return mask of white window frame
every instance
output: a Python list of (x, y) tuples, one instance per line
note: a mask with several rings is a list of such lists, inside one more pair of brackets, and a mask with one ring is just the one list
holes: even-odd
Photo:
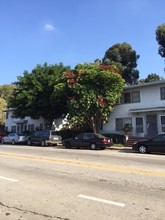
[(160, 90), (160, 96), (161, 100), (165, 100), (165, 87), (161, 87)]
[[(141, 102), (140, 101), (140, 92), (141, 91), (137, 90), (136, 91), (124, 92), (122, 98), (122, 104), (137, 103)], [(125, 97), (126, 94), (128, 94), (128, 99), (127, 100), (129, 101), (124, 101), (126, 100)]]
[(162, 122), (162, 117), (165, 117), (165, 115), (160, 115), (160, 121), (161, 133), (165, 133), (165, 122), (163, 125)]
[[(137, 134), (142, 133), (144, 133), (144, 118), (140, 116), (138, 117), (136, 117), (135, 120), (136, 132)], [(142, 119), (142, 124), (141, 125), (137, 125), (137, 123), (136, 119), (138, 119), (138, 118)], [(138, 129), (142, 129), (142, 131), (138, 131)]]
[[(132, 117), (126, 117), (122, 118), (116, 118), (115, 121), (116, 131), (122, 131), (124, 127), (125, 124), (129, 124), (132, 128)], [(121, 120), (121, 125), (119, 129), (117, 125), (117, 120)]]

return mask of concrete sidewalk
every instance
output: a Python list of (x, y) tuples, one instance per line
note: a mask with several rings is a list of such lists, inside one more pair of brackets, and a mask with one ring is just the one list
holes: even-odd
[(110, 150), (114, 150), (122, 152), (129, 152), (127, 153), (132, 152), (133, 152), (132, 148), (130, 147), (120, 146), (116, 146), (114, 145), (108, 148), (105, 149)]
[[(118, 146), (112, 145), (114, 146), (108, 147), (107, 146), (106, 150), (115, 150), (113, 151), (117, 150), (115, 151), (125, 152), (129, 152), (127, 153), (132, 152), (133, 152), (131, 147), (122, 146)], [(65, 149), (65, 147), (61, 145), (57, 145), (56, 147), (55, 145), (55, 148), (60, 149)]]

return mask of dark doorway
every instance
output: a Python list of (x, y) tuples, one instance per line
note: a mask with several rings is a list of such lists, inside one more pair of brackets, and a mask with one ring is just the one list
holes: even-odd
[(153, 137), (154, 136), (158, 134), (157, 121), (157, 115), (147, 115), (146, 117), (147, 131), (147, 136)]

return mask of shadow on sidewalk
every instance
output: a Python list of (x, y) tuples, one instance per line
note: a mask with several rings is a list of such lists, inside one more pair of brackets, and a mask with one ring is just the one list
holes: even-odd
[(115, 146), (116, 145), (112, 146), (106, 149), (110, 150), (114, 150), (125, 153), (133, 153), (134, 152), (131, 147), (123, 147)]
[[(108, 150), (112, 150), (117, 151), (123, 153), (129, 153), (140, 154), (140, 155), (142, 154), (131, 149), (133, 148), (130, 147), (125, 147), (111, 146), (113, 147), (109, 147)], [(157, 155), (165, 155), (165, 152), (150, 152), (145, 155), (149, 155), (151, 154), (154, 155), (152, 154)]]

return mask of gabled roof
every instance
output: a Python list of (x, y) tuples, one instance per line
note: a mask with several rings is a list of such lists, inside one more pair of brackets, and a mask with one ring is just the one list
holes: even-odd
[(147, 112), (163, 111), (165, 111), (165, 106), (160, 106), (162, 107), (154, 107), (148, 108), (144, 108), (130, 109), (129, 112), (132, 113)]
[(8, 109), (4, 109), (3, 112), (11, 112), (9, 111), (13, 112), (14, 110), (14, 108), (10, 108)]
[(164, 84), (165, 87), (165, 80), (158, 80), (160, 81), (156, 81), (147, 83), (142, 83), (134, 85), (129, 85), (124, 87), (124, 90), (138, 88), (151, 86), (160, 85)]

